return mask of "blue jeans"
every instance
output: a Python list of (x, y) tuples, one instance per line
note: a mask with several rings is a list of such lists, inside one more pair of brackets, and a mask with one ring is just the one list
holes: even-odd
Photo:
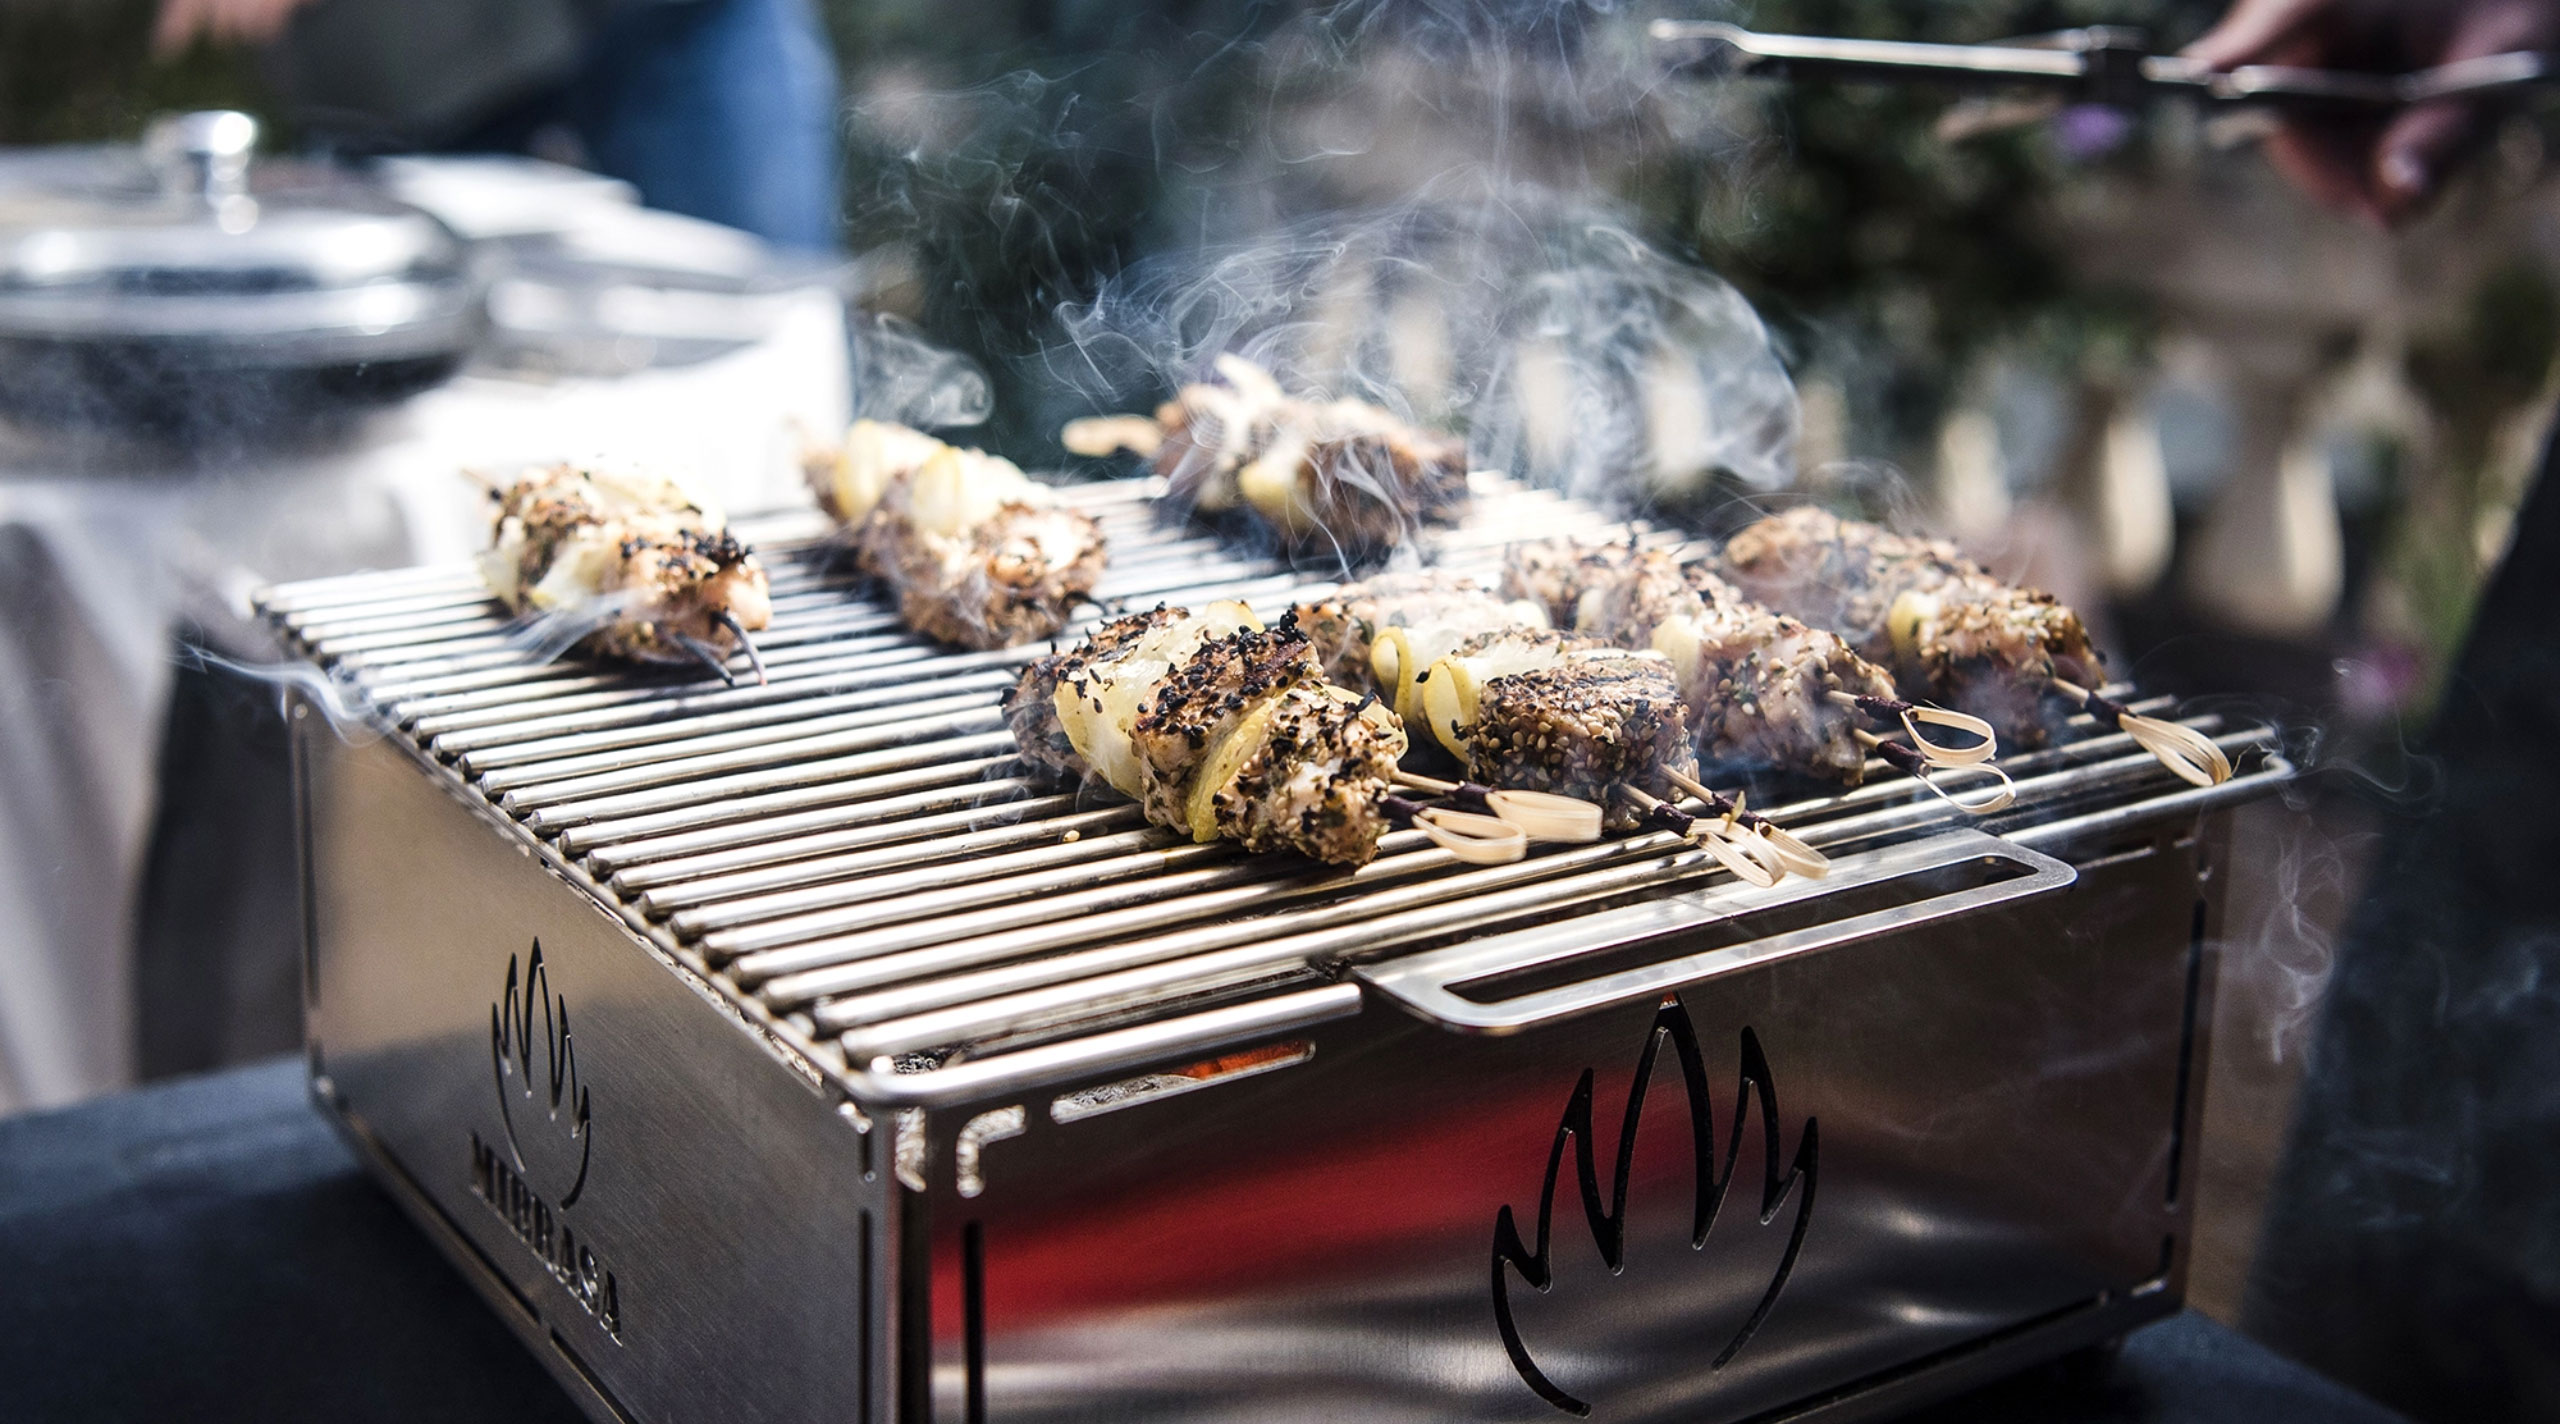
[(833, 56), (811, 0), (626, 0), (597, 30), (580, 71), (560, 88), (513, 107), (455, 147), (515, 149), (543, 127), (562, 124), (577, 135), (598, 171), (636, 185), (646, 205), (737, 227), (784, 248), (829, 249), (837, 244), (839, 220), (838, 80)]

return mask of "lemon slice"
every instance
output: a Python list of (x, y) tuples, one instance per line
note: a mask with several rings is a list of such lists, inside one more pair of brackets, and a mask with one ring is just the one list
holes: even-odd
[(1232, 782), (1246, 763), (1265, 743), (1279, 699), (1273, 699), (1237, 723), (1209, 752), (1194, 775), (1185, 800), (1186, 822), (1197, 843), (1218, 840), (1214, 801), (1216, 791)]
[(1451, 658), (1438, 661), (1422, 679), (1420, 703), (1426, 725), (1434, 739), (1463, 760), (1467, 754), (1468, 731), (1474, 726), (1480, 707), (1481, 688), (1467, 660)]
[(1145, 778), (1133, 735), (1138, 712), (1161, 682), (1212, 638), (1262, 626), (1246, 604), (1233, 600), (1214, 603), (1153, 630), (1107, 660), (1092, 665), (1076, 678), (1060, 682), (1052, 705), (1071, 744), (1104, 781), (1132, 798), (1143, 799)]
[(1898, 596), (1888, 610), (1887, 629), (1897, 657), (1905, 662), (1916, 661), (1919, 657), (1924, 627), (1937, 619), (1941, 611), (1940, 601), (1933, 595), (1911, 590)]

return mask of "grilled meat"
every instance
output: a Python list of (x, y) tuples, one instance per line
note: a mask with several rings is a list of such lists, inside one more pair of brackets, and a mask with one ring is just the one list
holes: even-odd
[(1354, 687), (1375, 686), (1407, 721), (1419, 714), (1407, 695), (1415, 677), (1470, 637), (1498, 629), (1547, 626), (1545, 612), (1529, 603), (1505, 600), (1472, 578), (1437, 569), (1384, 575), (1342, 587), (1330, 596), (1295, 609), (1299, 626), (1307, 631), (1332, 680)]
[(1062, 437), (1070, 450), (1095, 456), (1125, 449), (1150, 457), (1176, 502), (1209, 515), (1247, 507), (1290, 546), (1373, 551), (1408, 543), (1423, 522), (1447, 522), (1467, 500), (1467, 461), (1463, 441), (1408, 424), (1382, 408), (1354, 399), (1315, 401), (1288, 396), (1262, 367), (1230, 354), (1215, 362), (1218, 379), (1186, 385), (1158, 411), (1151, 432), (1123, 416), (1071, 423)]
[(1162, 609), (1109, 622), (1081, 647), (1033, 662), (1007, 700), (1006, 713), (1027, 759), (1052, 771), (1100, 780), (1138, 801), (1155, 823), (1188, 830), (1198, 839), (1230, 838), (1255, 851), (1289, 849), (1338, 865), (1371, 859), (1386, 824), (1382, 806), (1406, 743), (1400, 723), (1373, 700), (1329, 684), (1306, 636), (1291, 619), (1266, 630), (1239, 604), (1222, 604), (1198, 612)]
[(1548, 792), (1600, 804), (1612, 829), (1632, 825), (1635, 812), (1611, 788), (1623, 784), (1671, 795), (1668, 773), (1696, 770), (1675, 685), (1661, 659), (1625, 655), (1601, 642), (1551, 633), (1543, 610), (1529, 602), (1505, 600), (1472, 579), (1439, 570), (1381, 576), (1294, 610), (1341, 681), (1377, 689), (1409, 724), (1419, 721), (1461, 762), (1469, 779), (1505, 789)]
[(1112, 661), (1143, 639), (1191, 618), (1190, 613), (1160, 606), (1154, 610), (1108, 621), (1077, 647), (1032, 661), (1004, 700), (1004, 713), (1025, 758), (1052, 777), (1071, 781), (1096, 778), (1095, 768), (1080, 753), (1060, 720), (1056, 696), (1061, 685), (1078, 679), (1088, 666)]
[(1304, 634), (1289, 620), (1278, 628), (1245, 627), (1206, 642), (1156, 683), (1140, 707), (1132, 735), (1144, 769), (1145, 803), (1150, 818), (1166, 824), (1181, 824), (1189, 813), (1182, 797), (1193, 780), (1192, 774), (1215, 747), (1234, 745), (1238, 730), (1267, 712), (1275, 700), (1299, 686), (1324, 686), (1324, 673)]
[(530, 470), (510, 487), (494, 491), (494, 546), (480, 558), (481, 573), (493, 592), (512, 609), (596, 624), (580, 641), (606, 655), (650, 663), (721, 662), (741, 649), (745, 634), (768, 626), (771, 610), (766, 572), (717, 516), (665, 479), (562, 465)]
[(856, 421), (840, 449), (812, 454), (805, 468), (821, 506), (847, 528), (862, 564), (896, 591), (903, 620), (927, 636), (975, 648), (1012, 647), (1056, 634), (1099, 581), (1108, 555), (1103, 534), (1092, 517), (1059, 504), (1052, 493), (1002, 458), (953, 447), (902, 426)]
[[(1628, 785), (1665, 798), (1679, 795), (1669, 774), (1695, 775), (1697, 768), (1679, 689), (1665, 660), (1550, 631), (1525, 629), (1473, 638), (1431, 669), (1432, 682), (1449, 682), (1456, 714), (1431, 717), (1432, 733), (1463, 760), (1469, 779), (1498, 787), (1551, 792), (1599, 804), (1609, 829), (1632, 828), (1638, 815), (1613, 789)], [(1471, 691), (1474, 713), (1464, 718)]]
[(2048, 594), (2003, 583), (1946, 542), (1907, 537), (1807, 507), (1762, 520), (1737, 534), (1726, 546), (1720, 568), (1750, 595), (1840, 635), (1869, 660), (1893, 668), (1905, 694), (1984, 718), (2008, 744), (2040, 746), (2049, 738), (2044, 694), (2055, 676), (2094, 686), (2103, 663), (2078, 615)]
[(1682, 567), (1670, 554), (1623, 545), (1589, 547), (1556, 541), (1515, 548), (1506, 574), (1506, 591), (1544, 603), (1560, 624), (1626, 648), (1649, 649), (1668, 657), (1703, 761), (1722, 765), (1781, 769), (1857, 785), (1866, 761), (1851, 713), (1828, 698), (1835, 691), (1861, 696), (1890, 696), (1892, 679), (1836, 636), (1759, 606), (1701, 566)]

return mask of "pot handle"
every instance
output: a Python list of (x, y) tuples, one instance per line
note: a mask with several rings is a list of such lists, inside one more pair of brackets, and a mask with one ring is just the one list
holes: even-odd
[[(1824, 880), (1789, 879), (1769, 888), (1729, 884), (1357, 967), (1357, 977), (1429, 1021), (1466, 1033), (1507, 1034), (1616, 1004), (1645, 1000), (1734, 971), (2059, 892), (2077, 880), (2073, 866), (2008, 841), (1969, 828), (1838, 859)], [(1578, 973), (1576, 961), (1597, 963), (1589, 973)]]
[(197, 197), (215, 203), (246, 194), (249, 169), (260, 131), (258, 121), (248, 114), (229, 110), (210, 110), (163, 116), (153, 122), (145, 133), (142, 148), (146, 160), (157, 175), (164, 193)]

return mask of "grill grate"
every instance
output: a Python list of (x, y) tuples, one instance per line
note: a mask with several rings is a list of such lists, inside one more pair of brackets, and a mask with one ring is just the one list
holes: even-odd
[[(836, 1069), (908, 1054), (943, 1063), (1321, 978), (1344, 960), (1409, 950), (1726, 874), (1711, 857), (1664, 833), (1536, 850), (1520, 864), (1470, 869), (1411, 831), (1387, 835), (1376, 862), (1350, 873), (1188, 841), (1106, 794), (1065, 794), (1023, 776), (997, 708), (1018, 667), (1044, 649), (962, 652), (912, 636), (832, 551), (814, 515), (740, 522), (772, 571), (775, 619), (759, 641), (771, 683), (728, 687), (702, 673), (539, 659), (465, 565), (346, 576), (270, 589), (260, 603), (297, 652), (320, 664), (376, 722), (507, 815), (633, 925), (768, 1025)], [(1156, 517), (1150, 480), (1068, 487), (1066, 495), (1105, 524), (1114, 557), (1098, 596), (1121, 607), (1240, 598), (1269, 618), (1320, 584)], [(2079, 716), (2059, 746), (2002, 761), (2018, 781), (2019, 806), (1981, 825), (2032, 844), (2084, 833), (2182, 786), (2122, 734), (2104, 733)], [(1676, 533), (1610, 521), (1592, 507), (1482, 474), (1466, 524), (1431, 539), (1437, 563), (1489, 577), (1507, 543), (1557, 535), (1676, 543)], [(1766, 809), (1817, 847), (1864, 845), (1963, 820), (1923, 787), (1878, 765), (1864, 788)], [(2237, 755), (2263, 736), (2207, 717), (2192, 722)]]

